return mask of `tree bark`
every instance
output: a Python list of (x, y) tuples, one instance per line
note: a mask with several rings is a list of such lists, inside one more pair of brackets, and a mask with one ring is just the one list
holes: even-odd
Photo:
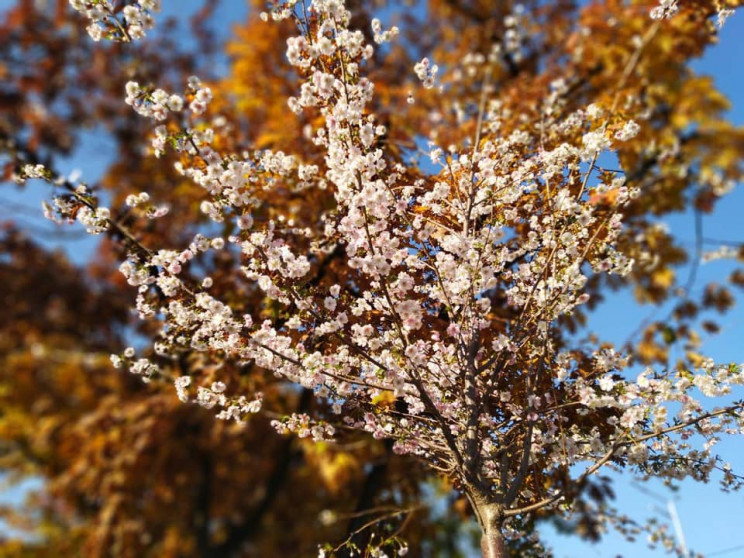
[(503, 519), (502, 510), (500, 506), (493, 504), (487, 504), (480, 507), (477, 514), (480, 520), (482, 529), (481, 548), (483, 558), (506, 558), (507, 554), (504, 540), (501, 529)]
[(504, 543), (504, 539), (499, 529), (495, 530), (488, 530), (484, 531), (481, 540), (481, 549), (483, 558), (506, 558), (507, 556)]

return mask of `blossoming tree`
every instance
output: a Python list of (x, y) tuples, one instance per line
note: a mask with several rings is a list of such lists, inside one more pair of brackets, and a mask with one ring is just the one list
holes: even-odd
[[(586, 494), (605, 488), (595, 475), (603, 468), (626, 469), (646, 478), (707, 480), (716, 472), (726, 488), (738, 488), (741, 479), (711, 449), (721, 435), (742, 433), (744, 403), (729, 396), (744, 380), (743, 368), (692, 354), (678, 364), (624, 373), (630, 361), (666, 360), (649, 349), (624, 352), (598, 340), (578, 341), (571, 335), (600, 286), (629, 278), (649, 301), (669, 297), (672, 249), (660, 261), (655, 248), (670, 240), (646, 217), (686, 203), (685, 192), (695, 184), (694, 207), (704, 212), (740, 178), (738, 142), (711, 153), (715, 135), (742, 141), (739, 130), (723, 126), (687, 130), (703, 111), (718, 112), (724, 105), (684, 71), (684, 63), (713, 39), (715, 17), (724, 20), (730, 7), (717, 2), (665, 3), (655, 8), (611, 2), (587, 6), (577, 22), (560, 19), (560, 8), (516, 5), (494, 14), (477, 2), (432, 2), (432, 13), (486, 23), (474, 34), (452, 39), (460, 48), (425, 56), (409, 66), (419, 85), (402, 79), (383, 90), (391, 107), (377, 100), (373, 76), (386, 55), (400, 60), (426, 43), (396, 47), (396, 37), (407, 32), (372, 19), (364, 30), (355, 28), (351, 11), (339, 0), (271, 2), (262, 16), (268, 26), (292, 21), (297, 32), (287, 40), (286, 57), (299, 79), (285, 115), (302, 123), (302, 149), (294, 154), (270, 148), (232, 151), (222, 138), (231, 122), (208, 111), (214, 91), (194, 76), (182, 95), (133, 81), (126, 85), (126, 103), (154, 124), (150, 147), (156, 157), (177, 153), (176, 170), (204, 189), (200, 210), (211, 222), (181, 247), (145, 245), (82, 185), (71, 185), (49, 210), (50, 217), (80, 221), (94, 235), (108, 230), (128, 248), (120, 270), (137, 290), (138, 315), (161, 325), (152, 357), (137, 357), (133, 348), (111, 358), (144, 379), (171, 379), (180, 399), (213, 410), (222, 419), (243, 422), (262, 409), (262, 392), (239, 393), (217, 376), (204, 383), (171, 372), (164, 364), (197, 351), (216, 361), (250, 363), (314, 393), (329, 412), (275, 417), (275, 430), (324, 442), (359, 430), (392, 442), (393, 451), (414, 456), (449, 479), (465, 495), (482, 532), (482, 553), (489, 558), (506, 556), (505, 539), (524, 537), (537, 515), (597, 514), (597, 522), (625, 522)], [(90, 36), (129, 42), (145, 35), (158, 2), (140, 0), (123, 8), (107, 2), (70, 2), (91, 19)], [(217, 296), (211, 276), (200, 276), (200, 263), (223, 252), (240, 259), (238, 291)], [(327, 200), (314, 215), (277, 213), (278, 193)], [(128, 210), (146, 220), (164, 217), (146, 191), (127, 197)], [(242, 314), (239, 298), (261, 293), (264, 309)], [(43, 165), (26, 165), (20, 178), (56, 179)], [(393, 539), (356, 550), (374, 555), (387, 545), (404, 554), (407, 546)], [(676, 83), (677, 91), (658, 93), (653, 67), (661, 84)], [(627, 25), (608, 23), (607, 12), (625, 15)], [(555, 28), (536, 34), (541, 18), (555, 22)], [(612, 170), (603, 162), (614, 152), (621, 168)], [(706, 100), (707, 106), (681, 103), (684, 96)], [(702, 403), (698, 395), (721, 399), (717, 406)], [(727, 306), (712, 293), (708, 306)], [(611, 42), (617, 45), (597, 55), (597, 47)]]

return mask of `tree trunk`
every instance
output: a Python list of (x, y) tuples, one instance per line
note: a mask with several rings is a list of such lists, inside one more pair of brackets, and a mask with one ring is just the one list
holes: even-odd
[(484, 531), (481, 540), (481, 549), (483, 558), (506, 558), (507, 556), (504, 543), (504, 540), (500, 530)]
[(503, 518), (501, 507), (493, 504), (487, 504), (480, 507), (477, 514), (480, 518), (482, 531), (481, 546), (482, 554), (483, 558), (506, 558), (507, 554), (501, 529)]

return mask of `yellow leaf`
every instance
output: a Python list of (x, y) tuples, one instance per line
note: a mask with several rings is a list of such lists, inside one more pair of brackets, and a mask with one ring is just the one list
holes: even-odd
[(654, 285), (661, 288), (668, 288), (672, 286), (675, 279), (675, 275), (674, 271), (670, 268), (662, 268), (653, 272), (651, 276), (651, 280)]

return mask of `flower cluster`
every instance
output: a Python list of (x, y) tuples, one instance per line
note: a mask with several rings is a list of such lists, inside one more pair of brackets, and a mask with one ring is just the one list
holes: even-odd
[(380, 44), (391, 41), (399, 34), (399, 29), (394, 26), (388, 30), (382, 31), (382, 25), (379, 19), (374, 18), (371, 23), (372, 30), (374, 34), (374, 39), (375, 43)]
[(203, 85), (197, 76), (191, 76), (188, 81), (188, 87), (192, 95), (192, 99), (189, 105), (189, 109), (196, 115), (200, 115), (205, 112), (209, 103), (212, 99), (212, 93), (210, 88)]
[(294, 414), (280, 421), (276, 420), (272, 421), (272, 425), (278, 433), (283, 434), (293, 433), (301, 438), (310, 437), (315, 441), (331, 440), (336, 430), (329, 424), (312, 420), (307, 414)]
[(91, 234), (99, 234), (109, 229), (110, 211), (107, 207), (99, 207), (93, 208), (83, 205), (77, 209), (75, 213), (77, 221), (86, 227), (86, 231)]
[(135, 350), (130, 347), (124, 351), (123, 355), (112, 354), (110, 357), (112, 365), (117, 368), (127, 367), (131, 373), (142, 377), (143, 381), (149, 382), (153, 376), (160, 372), (159, 366), (147, 358), (134, 359), (135, 355)]
[(85, 226), (87, 232), (91, 234), (99, 234), (109, 230), (111, 223), (111, 213), (109, 208), (98, 205), (96, 200), (90, 193), (87, 186), (83, 183), (76, 185), (70, 179), (57, 175), (49, 169), (40, 164), (32, 165), (28, 164), (23, 167), (17, 179), (21, 183), (30, 178), (37, 178), (66, 188), (68, 193), (58, 195), (54, 197), (52, 205), (43, 200), (42, 204), (45, 218), (58, 223), (72, 223), (77, 222)]
[(414, 69), (415, 74), (423, 84), (425, 88), (429, 89), (434, 87), (437, 73), (438, 73), (438, 65), (432, 65), (428, 58), (423, 58), (422, 60), (415, 64)]
[(111, 0), (70, 0), (71, 7), (85, 16), (92, 21), (86, 29), (93, 40), (98, 41), (104, 39), (127, 42), (143, 38), (148, 30), (154, 26), (154, 19), (152, 14), (161, 11), (161, 0), (137, 0), (136, 4), (131, 4), (124, 7), (119, 14)]
[(615, 133), (615, 138), (620, 141), (627, 141), (637, 136), (640, 131), (640, 126), (635, 122), (631, 120), (625, 123), (622, 128)]
[(651, 18), (657, 20), (670, 18), (675, 15), (678, 11), (679, 7), (676, 0), (660, 0), (659, 5), (653, 8), (650, 12)]
[(41, 164), (32, 165), (28, 164), (23, 167), (20, 179), (24, 180), (28, 178), (47, 178), (49, 175), (49, 171)]
[(721, 9), (717, 14), (716, 23), (719, 28), (723, 27), (727, 19), (734, 14), (734, 9)]
[(522, 49), (528, 38), (528, 35), (524, 26), (525, 14), (524, 8), (521, 4), (517, 4), (514, 8), (514, 12), (504, 17), (504, 25), (505, 29), (501, 44), (499, 47), (516, 61), (522, 60)]
[(170, 95), (161, 89), (150, 90), (141, 86), (137, 82), (129, 81), (126, 85), (126, 96), (125, 101), (128, 105), (132, 106), (137, 113), (148, 118), (152, 118), (156, 120), (165, 120), (170, 112), (178, 112), (182, 110), (184, 103), (183, 98), (174, 94)]

